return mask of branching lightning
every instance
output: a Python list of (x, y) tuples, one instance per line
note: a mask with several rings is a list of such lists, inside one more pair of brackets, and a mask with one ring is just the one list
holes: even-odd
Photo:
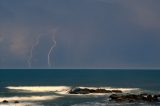
[(30, 52), (30, 54), (28, 60), (28, 67), (31, 68), (32, 67), (32, 63), (31, 60), (32, 62), (33, 52), (35, 48), (39, 43), (39, 42), (41, 35), (40, 35), (36, 38), (36, 42), (32, 45)]
[(52, 39), (53, 44), (52, 45), (49, 50), (48, 55), (48, 66), (50, 69), (52, 65), (51, 61), (51, 57), (50, 57), (52, 52), (56, 46), (56, 36), (55, 35), (57, 31), (57, 29), (55, 29), (54, 32)]

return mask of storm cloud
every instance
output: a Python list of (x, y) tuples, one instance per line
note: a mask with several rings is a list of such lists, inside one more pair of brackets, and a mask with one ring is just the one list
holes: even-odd
[[(28, 68), (27, 60), (29, 58), (32, 47), (36, 42), (38, 36), (42, 36), (39, 39), (39, 43), (33, 50), (32, 64), (32, 68), (48, 68), (47, 59), (47, 55), (53, 43), (52, 38), (54, 35), (57, 43), (51, 55), (52, 68), (160, 68), (160, 41), (159, 43), (160, 35), (160, 1), (158, 0), (95, 0), (0, 0), (0, 68)], [(57, 34), (52, 32), (57, 28)]]

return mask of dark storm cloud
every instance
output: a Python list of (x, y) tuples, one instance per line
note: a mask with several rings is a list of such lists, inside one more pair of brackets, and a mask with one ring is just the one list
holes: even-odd
[(0, 23), (1, 21), (0, 30), (0, 50), (1, 54), (0, 59), (0, 68), (28, 68), (27, 61), (32, 45), (35, 44), (36, 38), (41, 35), (40, 41), (33, 52), (33, 58), (32, 60), (33, 68), (47, 68), (47, 54), (52, 44), (53, 29), (59, 28), (56, 34), (57, 45), (51, 56), (53, 62), (55, 62), (56, 68), (158, 68), (160, 63), (160, 45), (159, 41), (160, 37), (160, 19), (159, 6), (160, 2), (157, 0), (153, 1), (147, 0), (120, 0), (122, 1), (116, 0), (0, 0)]

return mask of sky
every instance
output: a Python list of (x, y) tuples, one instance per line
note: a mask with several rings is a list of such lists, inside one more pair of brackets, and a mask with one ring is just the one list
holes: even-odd
[(0, 68), (75, 68), (143, 68), (160, 68), (160, 4), (160, 0), (0, 0)]

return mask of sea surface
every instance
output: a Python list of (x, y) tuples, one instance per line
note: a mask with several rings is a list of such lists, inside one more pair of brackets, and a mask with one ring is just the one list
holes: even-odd
[[(69, 90), (75, 87), (98, 88), (115, 89), (119, 89), (124, 91), (124, 92), (137, 94), (141, 93), (145, 93), (160, 94), (160, 70), (140, 69), (102, 69), (11, 69), (7, 70), (2, 68), (0, 71), (0, 106), (160, 106), (160, 103), (117, 103), (109, 100), (109, 94), (103, 94), (105, 95), (100, 94), (78, 95), (74, 95), (68, 94)], [(3, 100), (6, 100), (10, 103), (2, 103)], [(17, 100), (20, 103), (13, 103)]]

